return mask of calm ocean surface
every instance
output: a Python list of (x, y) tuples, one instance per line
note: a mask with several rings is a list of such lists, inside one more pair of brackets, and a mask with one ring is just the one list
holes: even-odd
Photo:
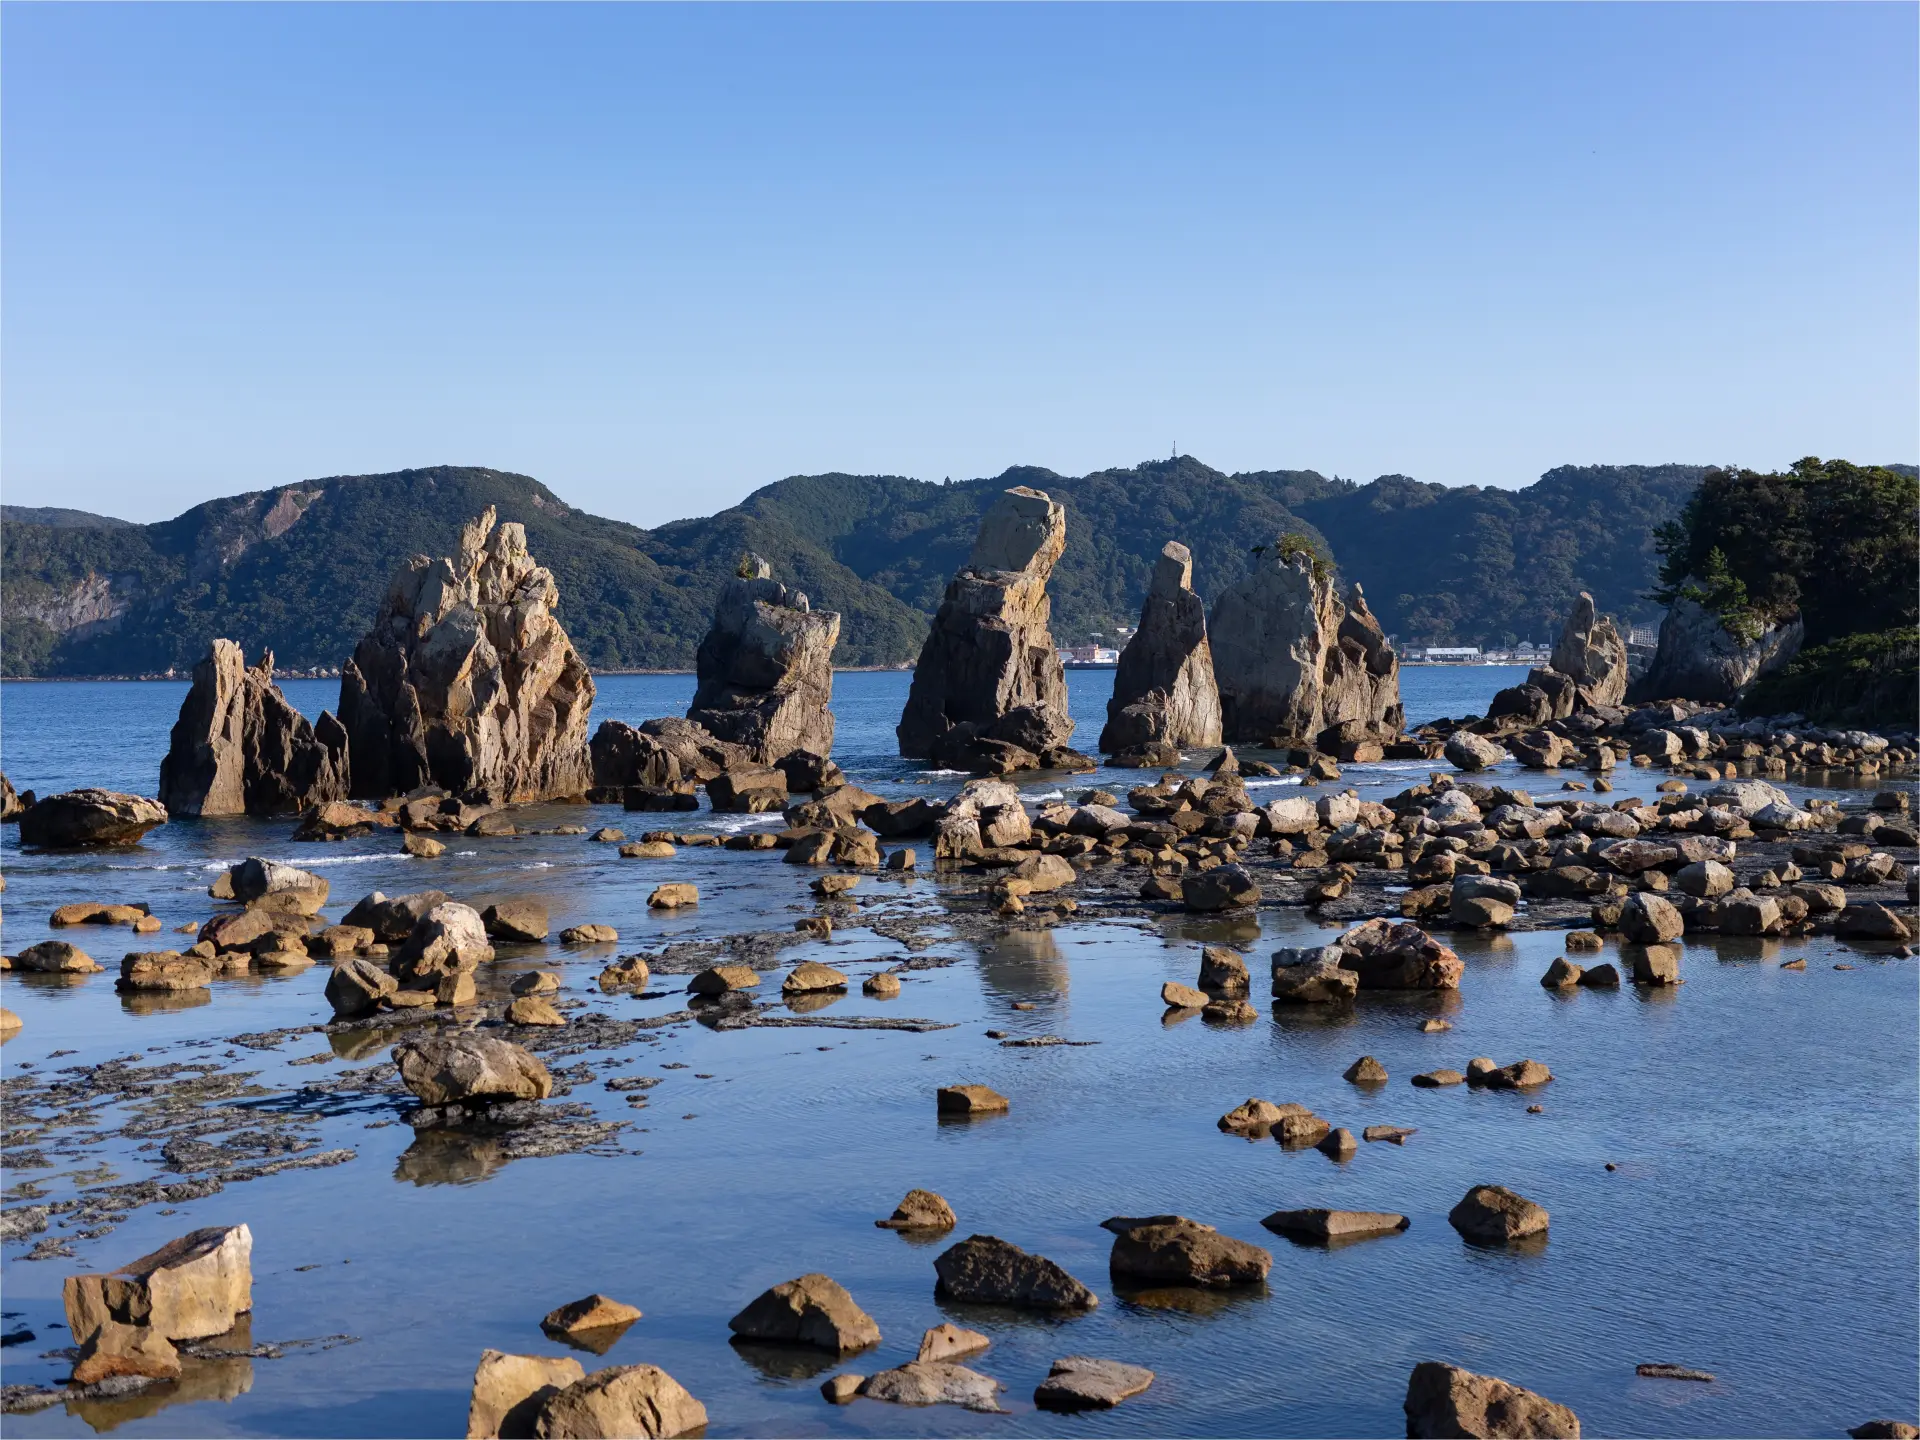
[[(566, 1098), (630, 1125), (609, 1152), (507, 1161), (483, 1148), (423, 1144), (388, 1111), (327, 1114), (317, 1134), (353, 1162), (259, 1179), (177, 1207), (133, 1209), (110, 1235), (70, 1240), (76, 1257), (29, 1261), (16, 1241), (0, 1257), (5, 1326), (37, 1335), (0, 1353), (5, 1381), (47, 1383), (64, 1374), (59, 1290), (68, 1273), (114, 1267), (195, 1226), (246, 1221), (254, 1232), (255, 1341), (349, 1334), (359, 1343), (223, 1363), (183, 1390), (4, 1419), (5, 1435), (463, 1435), (472, 1367), (483, 1348), (562, 1354), (537, 1323), (555, 1305), (601, 1290), (646, 1312), (597, 1364), (658, 1363), (707, 1404), (711, 1435), (1399, 1435), (1409, 1368), (1430, 1357), (1507, 1377), (1576, 1408), (1589, 1435), (1836, 1435), (1870, 1416), (1920, 1416), (1917, 967), (1822, 940), (1689, 942), (1677, 991), (1547, 993), (1537, 979), (1561, 948), (1552, 932), (1456, 942), (1469, 968), (1456, 998), (1365, 1002), (1341, 1017), (1272, 1013), (1257, 978), (1258, 1023), (1236, 1031), (1162, 1022), (1158, 985), (1193, 979), (1203, 938), (1241, 944), (1261, 978), (1268, 951), (1326, 934), (1299, 910), (1264, 909), (1236, 930), (1188, 919), (1067, 925), (979, 943), (946, 936), (923, 953), (957, 963), (908, 973), (899, 1000), (867, 1000), (857, 981), (904, 956), (901, 945), (859, 928), (783, 952), (847, 969), (856, 988), (823, 1015), (919, 1017), (956, 1024), (939, 1032), (673, 1027), (585, 1060), (601, 1073), (661, 1075), (643, 1110), (589, 1082)], [(205, 887), (222, 866), (254, 853), (313, 868), (333, 882), (333, 919), (366, 892), (440, 888), (477, 905), (520, 893), (544, 898), (555, 925), (613, 923), (626, 953), (681, 939), (790, 927), (814, 909), (804, 872), (767, 855), (684, 848), (667, 862), (625, 861), (575, 835), (452, 840), (441, 861), (408, 860), (390, 835), (332, 845), (290, 844), (291, 820), (169, 823), (135, 850), (75, 857), (21, 854), (14, 826), (0, 833), (8, 953), (48, 937), (48, 912), (72, 899), (144, 900), (172, 928), (211, 913)], [(6, 977), (0, 997), (26, 1024), (0, 1055), (7, 1076), (120, 1057), (217, 1060), (280, 1093), (386, 1057), (334, 1055), (319, 1035), (254, 1050), (227, 1038), (329, 1019), (323, 965), (282, 977), (221, 980), (196, 1007), (141, 1013), (114, 994), (111, 978)], [(0, 768), (41, 794), (90, 782), (151, 794), (184, 682), (0, 686)], [(935, 1302), (932, 1247), (872, 1227), (914, 1185), (946, 1194), (967, 1233), (993, 1233), (1060, 1262), (1100, 1295), (1093, 1313), (1051, 1321)], [(1270, 1282), (1253, 1294), (1122, 1296), (1107, 1275), (1107, 1215), (1183, 1212), (1273, 1251)], [(910, 1360), (922, 1330), (947, 1319), (986, 1331), (995, 1343), (974, 1365), (1007, 1384), (1004, 1415), (822, 1401), (821, 1378)], [(816, 1269), (836, 1277), (880, 1323), (883, 1345), (843, 1363), (730, 1347), (726, 1319), (766, 1287)], [(950, 793), (960, 777), (927, 774), (891, 753), (906, 674), (837, 676), (838, 759), (856, 781), (887, 794)], [(1417, 1125), (1407, 1146), (1366, 1145), (1347, 1163), (1220, 1135), (1214, 1119), (1247, 1096), (1306, 1103), (1341, 1126)], [(1052, 1359), (1077, 1352), (1151, 1365), (1155, 1386), (1113, 1412), (1076, 1418), (1036, 1414), (1029, 1397)], [(1528, 1254), (1472, 1250), (1445, 1223), (1446, 1210), (1478, 1183), (1507, 1184), (1552, 1211), (1551, 1240)], [(482, 970), (488, 989), (537, 964), (597, 1010), (632, 1019), (681, 1009), (681, 995), (599, 997), (591, 981), (610, 953), (523, 945)], [(52, 1198), (163, 1173), (157, 1153), (114, 1138), (48, 1168), (8, 1168), (9, 1205), (28, 1182)], [(1314, 1205), (1401, 1211), (1406, 1233), (1332, 1250), (1297, 1247), (1259, 1227), (1270, 1210)], [(1545, 1060), (1558, 1078), (1535, 1095), (1411, 1088), (1409, 1075), (1479, 1055)], [(1519, 671), (1492, 667), (1403, 671), (1409, 720), (1478, 710)], [(691, 676), (601, 678), (595, 719), (683, 712)], [(629, 816), (611, 807), (548, 806), (531, 822), (692, 829), (778, 824), (778, 817)], [(962, 1126), (935, 1123), (933, 1088), (984, 1082), (1012, 1098), (1010, 1115)], [(1097, 737), (1112, 672), (1068, 673), (1084, 749)], [(644, 896), (668, 878), (701, 886), (696, 913), (653, 917)], [(860, 886), (937, 921), (939, 881)], [(1391, 793), (1431, 768), (1420, 763), (1350, 769), (1363, 794)], [(61, 931), (111, 967), (134, 943), (125, 930)], [(1363, 1052), (1389, 1067), (1392, 1083), (1364, 1094), (1339, 1076)], [(986, 1029), (1099, 1042), (1083, 1048), (1003, 1049)], [(1635, 1378), (1650, 1360), (1714, 1371), (1708, 1386)], [(283, 688), (310, 715), (335, 703), (336, 683), (292, 681)], [(1138, 771), (1073, 779), (1124, 791)], [(1510, 782), (1547, 793), (1559, 778), (1515, 773)], [(1444, 1011), (1453, 1029), (1425, 1035), (1417, 1021)], [(1621, 794), (1659, 777), (1623, 770)]]

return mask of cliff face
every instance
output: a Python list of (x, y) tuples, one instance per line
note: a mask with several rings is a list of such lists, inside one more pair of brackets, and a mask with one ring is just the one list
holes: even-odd
[(1754, 639), (1745, 642), (1729, 633), (1719, 618), (1694, 601), (1683, 597), (1675, 600), (1661, 623), (1657, 652), (1647, 672), (1627, 690), (1627, 697), (1634, 702), (1668, 699), (1731, 703), (1755, 680), (1784, 666), (1799, 652), (1804, 636), (1804, 625), (1799, 617), (1765, 626)]
[(490, 508), (462, 529), (457, 557), (435, 560), (419, 555), (396, 575), (374, 624), (342, 672), (340, 718), (349, 736), (353, 795), (377, 799), (434, 783), (453, 793), (482, 789), (502, 801), (523, 802), (581, 794), (592, 780), (586, 730), (595, 687), (587, 668), (551, 611), (559, 596), (552, 575), (529, 556), (521, 525), (496, 525)]

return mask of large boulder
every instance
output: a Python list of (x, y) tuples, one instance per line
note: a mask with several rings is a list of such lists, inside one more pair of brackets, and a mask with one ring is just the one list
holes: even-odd
[(800, 749), (822, 757), (830, 753), (836, 725), (831, 709), (832, 654), (841, 627), (838, 613), (811, 611), (807, 596), (772, 579), (770, 563), (748, 552), (721, 591), (712, 625), (696, 652), (698, 686), (687, 715), (719, 739), (744, 746), (759, 763), (770, 764)]
[(1395, 923), (1377, 917), (1340, 936), (1337, 944), (1340, 966), (1357, 974), (1359, 988), (1373, 990), (1430, 990), (1457, 989), (1465, 967), (1457, 953), (1410, 922)]
[(167, 808), (156, 800), (97, 788), (86, 788), (40, 799), (23, 813), (19, 822), (21, 844), (49, 849), (129, 845), (137, 843), (147, 831), (168, 821)]
[(1404, 1405), (1409, 1437), (1500, 1437), (1512, 1440), (1578, 1440), (1582, 1430), (1572, 1410), (1499, 1378), (1477, 1374), (1451, 1365), (1428, 1361), (1416, 1365), (1410, 1378)]
[(950, 582), (918, 660), (905, 709), (896, 730), (901, 755), (991, 773), (1049, 763), (1064, 753), (1073, 730), (1063, 667), (1051, 634), (1047, 581), (1065, 546), (1065, 507), (1044, 493), (1024, 486), (1008, 489), (985, 515), (970, 557)]
[(431, 1036), (397, 1045), (392, 1052), (404, 1085), (428, 1107), (471, 1101), (544, 1100), (552, 1091), (551, 1073), (539, 1059), (518, 1045), (484, 1034), (458, 1033)]
[(1398, 662), (1356, 584), (1343, 605), (1324, 565), (1300, 548), (1283, 541), (1263, 548), (1251, 574), (1226, 590), (1215, 600), (1209, 627), (1214, 672), (1220, 694), (1223, 737), (1229, 742), (1261, 743), (1278, 736), (1311, 747), (1331, 730), (1334, 744), (1391, 738), (1401, 732), (1404, 714), (1398, 688)]
[(394, 960), (395, 973), (402, 979), (430, 986), (451, 975), (472, 971), (495, 955), (483, 919), (477, 911), (461, 902), (447, 901), (433, 907), (420, 917)]
[(496, 1440), (505, 1435), (531, 1436), (534, 1413), (548, 1398), (585, 1377), (582, 1365), (572, 1358), (511, 1354), (485, 1349), (477, 1366), (472, 1383), (467, 1432), (468, 1440)]
[(375, 799), (434, 784), (454, 794), (481, 790), (505, 802), (527, 802), (581, 794), (592, 779), (586, 731), (595, 688), (590, 673), (552, 611), (559, 597), (552, 574), (529, 556), (521, 524), (497, 524), (491, 507), (461, 530), (458, 552), (452, 559), (415, 556), (394, 578), (375, 621), (342, 671), (339, 715), (349, 740), (351, 793)]
[(669, 1374), (653, 1365), (615, 1366), (595, 1372), (543, 1398), (534, 1412), (531, 1433), (543, 1440), (598, 1440), (602, 1437), (671, 1437), (704, 1430), (709, 1420), (705, 1407)]
[(291, 813), (345, 798), (349, 791), (347, 733), (333, 714), (323, 712), (317, 725), (311, 723), (286, 699), (273, 680), (273, 653), (267, 650), (250, 669), (238, 643), (215, 638), (207, 655), (196, 665), (191, 686), (171, 732), (169, 749), (160, 766), (159, 798), (171, 814), (192, 816), (271, 815)]
[(768, 1289), (729, 1320), (729, 1327), (741, 1340), (808, 1346), (841, 1354), (857, 1351), (878, 1343), (882, 1337), (878, 1326), (841, 1285), (824, 1274), (810, 1273)]
[(1116, 1236), (1109, 1260), (1112, 1275), (1145, 1284), (1225, 1287), (1263, 1282), (1271, 1266), (1271, 1254), (1262, 1248), (1221, 1234), (1215, 1228), (1176, 1215), (1128, 1228)]
[(1164, 744), (1183, 750), (1221, 743), (1221, 713), (1207, 633), (1204, 603), (1191, 587), (1192, 556), (1187, 546), (1170, 540), (1157, 560), (1137, 629), (1121, 653), (1099, 748), (1110, 753)]
[(68, 1329), (75, 1343), (82, 1343), (109, 1322), (146, 1328), (173, 1341), (225, 1334), (251, 1307), (251, 1232), (245, 1224), (196, 1230), (110, 1273), (71, 1276), (64, 1283), (63, 1296)]
[(1646, 673), (1629, 687), (1628, 698), (1634, 701), (1677, 699), (1722, 703), (1732, 703), (1756, 679), (1787, 664), (1798, 652), (1804, 638), (1804, 626), (1799, 616), (1762, 626), (1752, 638), (1732, 635), (1719, 617), (1695, 601), (1683, 596), (1674, 601), (1661, 623), (1657, 652)]
[(614, 790), (636, 785), (667, 789), (679, 785), (683, 777), (677, 750), (659, 736), (617, 720), (602, 721), (589, 743), (592, 773), (595, 786)]
[(1598, 616), (1592, 594), (1582, 591), (1578, 596), (1552, 652), (1548, 669), (1573, 683), (1573, 709), (1587, 709), (1597, 706), (1618, 706), (1624, 698), (1628, 682), (1628, 659), (1625, 643), (1609, 617)]

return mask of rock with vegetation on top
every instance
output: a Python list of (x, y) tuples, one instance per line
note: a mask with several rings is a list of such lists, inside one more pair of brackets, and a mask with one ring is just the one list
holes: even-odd
[(371, 798), (399, 795), (432, 783), (455, 795), (481, 791), (499, 802), (522, 803), (583, 794), (592, 780), (587, 730), (595, 683), (552, 610), (559, 598), (552, 574), (529, 556), (522, 524), (497, 524), (490, 508), (461, 529), (457, 553), (452, 559), (415, 556), (395, 575), (371, 628), (342, 670), (339, 716), (348, 738), (352, 795)]
[(1428, 1361), (1414, 1366), (1404, 1404), (1409, 1437), (1490, 1437), (1494, 1440), (1579, 1440), (1582, 1431), (1573, 1410), (1496, 1377), (1476, 1374), (1452, 1365)]
[(918, 660), (897, 734), (901, 755), (988, 774), (1031, 768), (1063, 759), (1073, 731), (1063, 666), (1049, 628), (1051, 605), (1045, 586), (1066, 545), (1065, 507), (1042, 492), (1022, 486), (1007, 490), (986, 513), (968, 561), (951, 580)]
[(1356, 584), (1343, 604), (1334, 591), (1330, 569), (1298, 536), (1287, 536), (1259, 550), (1251, 573), (1221, 593), (1214, 603), (1208, 632), (1221, 705), (1223, 737), (1230, 743), (1261, 743), (1278, 736), (1308, 747), (1337, 748), (1340, 744), (1397, 737), (1403, 726), (1397, 659)]
[(167, 808), (154, 799), (96, 788), (85, 788), (40, 799), (19, 817), (21, 845), (50, 849), (134, 845), (151, 829), (168, 822)]
[(275, 815), (292, 813), (344, 799), (349, 791), (347, 731), (329, 711), (313, 725), (287, 700), (273, 680), (273, 653), (264, 652), (255, 667), (247, 667), (241, 646), (228, 639), (214, 639), (207, 655), (194, 668), (191, 688), (182, 703), (160, 771), (159, 798), (170, 814), (190, 816)]
[(1192, 555), (1186, 546), (1170, 540), (1156, 562), (1138, 626), (1121, 653), (1099, 748), (1107, 753), (1135, 751), (1160, 746), (1187, 749), (1216, 745), (1221, 741), (1221, 711), (1208, 640), (1204, 603), (1191, 587)]
[(1657, 651), (1646, 673), (1628, 688), (1628, 699), (1639, 701), (1680, 699), (1725, 703), (1735, 701), (1753, 681), (1785, 666), (1799, 652), (1806, 632), (1800, 616), (1771, 622), (1736, 622), (1737, 635), (1719, 615), (1695, 599), (1682, 594), (1674, 599), (1661, 623)]
[(833, 650), (839, 635), (840, 615), (811, 609), (807, 596), (772, 579), (771, 564), (748, 552), (722, 588), (711, 627), (696, 652), (698, 686), (687, 716), (720, 740), (743, 746), (759, 764), (769, 765), (801, 750), (823, 758), (831, 753), (835, 724), (831, 708)]

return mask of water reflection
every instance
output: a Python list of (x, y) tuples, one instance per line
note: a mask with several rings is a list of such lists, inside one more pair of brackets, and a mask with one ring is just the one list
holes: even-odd
[(975, 954), (981, 977), (990, 993), (1016, 999), (1065, 997), (1069, 989), (1069, 970), (1051, 930), (1011, 930), (981, 944)]
[(1157, 927), (1164, 942), (1171, 946), (1190, 944), (1211, 944), (1243, 949), (1253, 946), (1261, 939), (1262, 931), (1258, 920), (1250, 916), (1202, 915), (1179, 914), (1163, 917)]
[(483, 1133), (447, 1129), (418, 1131), (414, 1141), (395, 1163), (394, 1179), (422, 1187), (440, 1185), (466, 1185), (486, 1180), (512, 1158), (502, 1147), (497, 1137)]
[(1115, 1296), (1123, 1305), (1206, 1318), (1221, 1316), (1267, 1300), (1271, 1293), (1267, 1284), (1214, 1288), (1191, 1286), (1144, 1286), (1111, 1275)]
[(783, 997), (787, 1010), (797, 1014), (806, 1014), (821, 1011), (847, 998), (846, 990), (824, 990), (795, 993)]
[[(65, 1401), (65, 1411), (88, 1425), (96, 1433), (107, 1433), (133, 1421), (145, 1419), (175, 1405), (209, 1402), (229, 1403), (252, 1388), (254, 1378), (252, 1360), (244, 1355), (213, 1359), (202, 1359), (182, 1354), (179, 1380), (155, 1385), (118, 1397)], [(229, 1333), (200, 1342), (210, 1348), (244, 1350), (252, 1348), (251, 1315), (243, 1315)], [(182, 1424), (177, 1434), (206, 1433)]]
[(771, 1380), (810, 1380), (840, 1365), (849, 1356), (837, 1355), (807, 1346), (790, 1346), (748, 1341), (736, 1338), (730, 1342), (734, 1351), (764, 1378)]
[(139, 991), (122, 993), (119, 997), (122, 1010), (130, 1015), (148, 1015), (174, 1013), (210, 1005), (212, 997), (209, 988), (202, 987), (176, 991)]
[(598, 1356), (606, 1354), (627, 1332), (634, 1322), (626, 1322), (571, 1331), (563, 1331), (543, 1328), (543, 1332), (551, 1338), (575, 1349)]

